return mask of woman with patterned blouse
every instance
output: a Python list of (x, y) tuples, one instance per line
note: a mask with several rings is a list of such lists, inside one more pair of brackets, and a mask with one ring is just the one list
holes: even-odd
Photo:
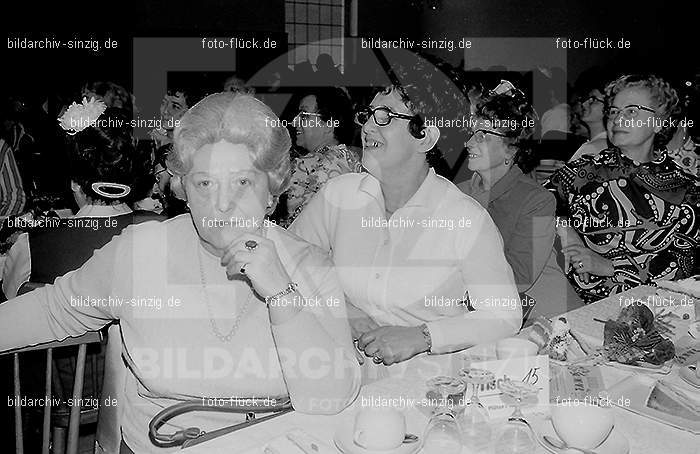
[(581, 241), (570, 242), (563, 252), (574, 269), (569, 275), (585, 302), (591, 302), (639, 285), (652, 283), (656, 280), (676, 280), (698, 273), (698, 255), (700, 236), (700, 178), (684, 171), (666, 152), (665, 147), (676, 128), (669, 120), (677, 110), (678, 96), (668, 83), (658, 77), (632, 75), (619, 78), (606, 87), (605, 112), (613, 146), (596, 156), (584, 156), (558, 171), (551, 180), (568, 218), (556, 222), (580, 234)]
[(361, 168), (360, 157), (345, 145), (351, 140), (353, 133), (352, 108), (350, 101), (340, 88), (327, 87), (318, 89), (302, 98), (299, 105), (299, 112), (293, 122), (296, 132), (296, 144), (309, 152), (294, 158), (292, 164), (291, 186), (287, 193), (287, 210), (289, 214), (284, 223), (287, 227), (304, 208), (306, 204), (330, 178), (350, 172), (359, 172)]

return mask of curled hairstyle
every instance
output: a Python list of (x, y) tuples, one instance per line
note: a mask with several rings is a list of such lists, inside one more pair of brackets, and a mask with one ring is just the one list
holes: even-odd
[[(417, 116), (408, 123), (409, 132), (416, 138), (423, 138), (423, 129), (435, 120), (443, 117), (447, 120), (455, 120), (468, 117), (470, 113), (470, 104), (469, 99), (461, 88), (454, 70), (450, 65), (435, 57), (421, 55), (419, 59), (409, 62), (402, 61), (393, 67), (396, 78), (391, 85), (382, 89), (381, 93), (385, 95), (395, 92), (412, 115)], [(460, 126), (451, 125), (444, 127), (440, 127), (440, 137), (434, 148), (425, 155), (429, 164), (433, 166), (446, 154), (460, 155), (464, 144), (467, 124)]]
[[(651, 99), (655, 106), (648, 106), (656, 109), (656, 115), (664, 120), (674, 117), (679, 114), (681, 109), (677, 92), (668, 82), (654, 75), (645, 75), (635, 74), (620, 77), (606, 86), (605, 93), (605, 108), (606, 116), (605, 118), (606, 124), (608, 119), (607, 113), (612, 106), (612, 102), (617, 94), (626, 89), (631, 88), (645, 89), (649, 94)], [(678, 126), (674, 125), (669, 124), (661, 129), (654, 137), (654, 149), (664, 149), (673, 136)]]
[[(127, 196), (115, 198), (106, 197), (95, 192), (92, 188), (93, 183), (101, 182), (116, 183), (126, 185), (133, 189), (135, 182), (137, 170), (135, 164), (136, 150), (130, 125), (131, 113), (123, 108), (108, 107), (96, 124), (84, 130), (69, 138), (69, 145), (68, 156), (70, 178), (80, 186), (85, 194), (91, 199), (109, 203), (130, 201), (133, 196), (133, 192)], [(114, 191), (103, 187), (103, 191), (109, 193)]]
[(533, 107), (522, 92), (517, 89), (508, 93), (500, 94), (491, 94), (483, 98), (476, 108), (475, 117), (489, 121), (495, 130), (505, 135), (503, 139), (506, 144), (516, 150), (513, 158), (515, 163), (526, 173), (530, 172), (537, 164), (536, 160), (533, 155), (533, 139), (534, 127), (529, 125), (537, 125), (538, 117)]
[(291, 146), (291, 140), (287, 130), (268, 106), (250, 95), (241, 93), (225, 92), (207, 96), (187, 111), (174, 131), (174, 151), (167, 156), (167, 168), (176, 175), (183, 176), (191, 170), (193, 157), (203, 146), (217, 143), (223, 140), (233, 144), (242, 144), (248, 147), (253, 156), (253, 164), (256, 169), (266, 173), (268, 177), (270, 193), (275, 197), (286, 191), (290, 181), (290, 165), (289, 150)]

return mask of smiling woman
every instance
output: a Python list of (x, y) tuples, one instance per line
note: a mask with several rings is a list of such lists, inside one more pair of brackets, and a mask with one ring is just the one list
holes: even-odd
[(658, 280), (677, 280), (699, 273), (700, 227), (700, 180), (680, 167), (667, 153), (665, 148), (676, 128), (668, 121), (678, 110), (679, 96), (667, 81), (653, 75), (626, 75), (610, 83), (606, 89), (605, 110), (609, 138), (613, 145), (596, 156), (584, 155), (552, 175), (551, 182), (559, 199), (560, 210), (570, 217), (567, 228), (577, 241), (563, 250), (574, 267), (568, 275), (585, 302), (591, 302), (642, 284), (651, 284)]
[[(423, 121), (434, 116), (442, 109), (452, 115), (465, 116), (469, 111), (469, 103), (463, 94), (443, 103), (441, 94), (449, 90), (449, 81), (434, 68), (420, 66), (432, 75), (426, 79), (423, 72), (379, 91), (368, 108), (358, 113), (356, 120), (362, 126), (363, 164), (368, 173), (342, 175), (330, 180), (309, 203), (289, 229), (330, 253), (338, 270), (345, 295), (353, 303), (348, 305), (351, 328), (358, 346), (374, 364), (389, 365), (405, 361), (421, 353), (446, 353), (511, 335), (520, 328), (522, 312), (512, 273), (503, 253), (503, 244), (496, 228), (485, 210), (429, 166), (428, 156), (441, 141), (443, 130)], [(444, 299), (460, 300), (463, 304), (446, 306), (433, 304)], [(367, 219), (376, 219), (381, 222), (368, 224)], [(368, 375), (378, 371), (369, 368)]]
[[(52, 284), (0, 305), (0, 351), (83, 334), (89, 330), (96, 330), (115, 319), (120, 320), (123, 358), (128, 366), (121, 405), (123, 450), (142, 453), (171, 451), (153, 446), (147, 437), (149, 422), (161, 409), (187, 399), (289, 397), (295, 410), (308, 413), (337, 413), (351, 403), (359, 390), (360, 376), (347, 323), (343, 293), (327, 255), (277, 226), (261, 222), (289, 181), (289, 136), (285, 128), (269, 126), (277, 118), (267, 106), (249, 95), (224, 93), (209, 96), (187, 111), (174, 135), (175, 151), (168, 157), (174, 183), (192, 211), (162, 223), (146, 223), (129, 228), (98, 251), (81, 268), (58, 279)], [(206, 431), (236, 422), (233, 415), (222, 418), (209, 412), (178, 416), (170, 421), (178, 427), (198, 427)], [(71, 295), (83, 295), (109, 302), (151, 297), (169, 303), (160, 306), (123, 304), (71, 305)], [(295, 302), (313, 300), (334, 304), (304, 305)]]

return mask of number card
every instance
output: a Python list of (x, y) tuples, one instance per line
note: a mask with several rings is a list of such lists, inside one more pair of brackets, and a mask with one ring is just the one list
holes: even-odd
[[(520, 357), (498, 360), (471, 362), (470, 367), (485, 369), (494, 373), (495, 378), (494, 382), (479, 386), (479, 399), (487, 409), (492, 419), (505, 419), (513, 413), (514, 407), (514, 401), (502, 395), (498, 387), (499, 383), (507, 379), (524, 382), (539, 388), (539, 394), (522, 402), (521, 409), (524, 414), (540, 413), (544, 414), (549, 411), (550, 375), (548, 355), (540, 355), (538, 356)], [(472, 395), (467, 392), (467, 400)]]

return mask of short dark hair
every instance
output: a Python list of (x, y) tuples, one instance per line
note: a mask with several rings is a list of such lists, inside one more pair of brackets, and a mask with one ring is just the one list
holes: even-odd
[(78, 184), (89, 198), (109, 203), (127, 200), (129, 196), (114, 198), (106, 197), (95, 192), (92, 187), (93, 183), (104, 182), (122, 184), (133, 188), (136, 176), (134, 165), (136, 149), (130, 124), (132, 114), (124, 108), (108, 107), (100, 117), (100, 121), (69, 138), (69, 177)]
[(304, 94), (304, 96), (308, 96), (312, 95), (316, 98), (317, 112), (321, 115), (320, 119), (326, 122), (331, 121), (337, 121), (338, 126), (334, 127), (334, 135), (338, 142), (346, 145), (351, 143), (354, 135), (353, 109), (352, 103), (348, 96), (342, 89), (335, 87), (319, 87)]
[[(468, 96), (464, 92), (456, 71), (452, 66), (436, 57), (428, 55), (419, 55), (411, 61), (402, 61), (392, 66), (392, 85), (383, 88), (382, 93), (387, 94), (395, 91), (411, 114), (417, 117), (409, 123), (409, 130), (414, 137), (420, 137), (420, 133), (427, 125), (430, 120), (449, 116), (451, 120), (468, 118), (470, 114), (470, 104)], [(426, 158), (431, 166), (442, 160), (444, 154), (460, 155), (465, 143), (468, 123), (463, 122), (458, 125), (454, 125), (440, 127), (440, 137), (434, 148), (426, 154)]]

